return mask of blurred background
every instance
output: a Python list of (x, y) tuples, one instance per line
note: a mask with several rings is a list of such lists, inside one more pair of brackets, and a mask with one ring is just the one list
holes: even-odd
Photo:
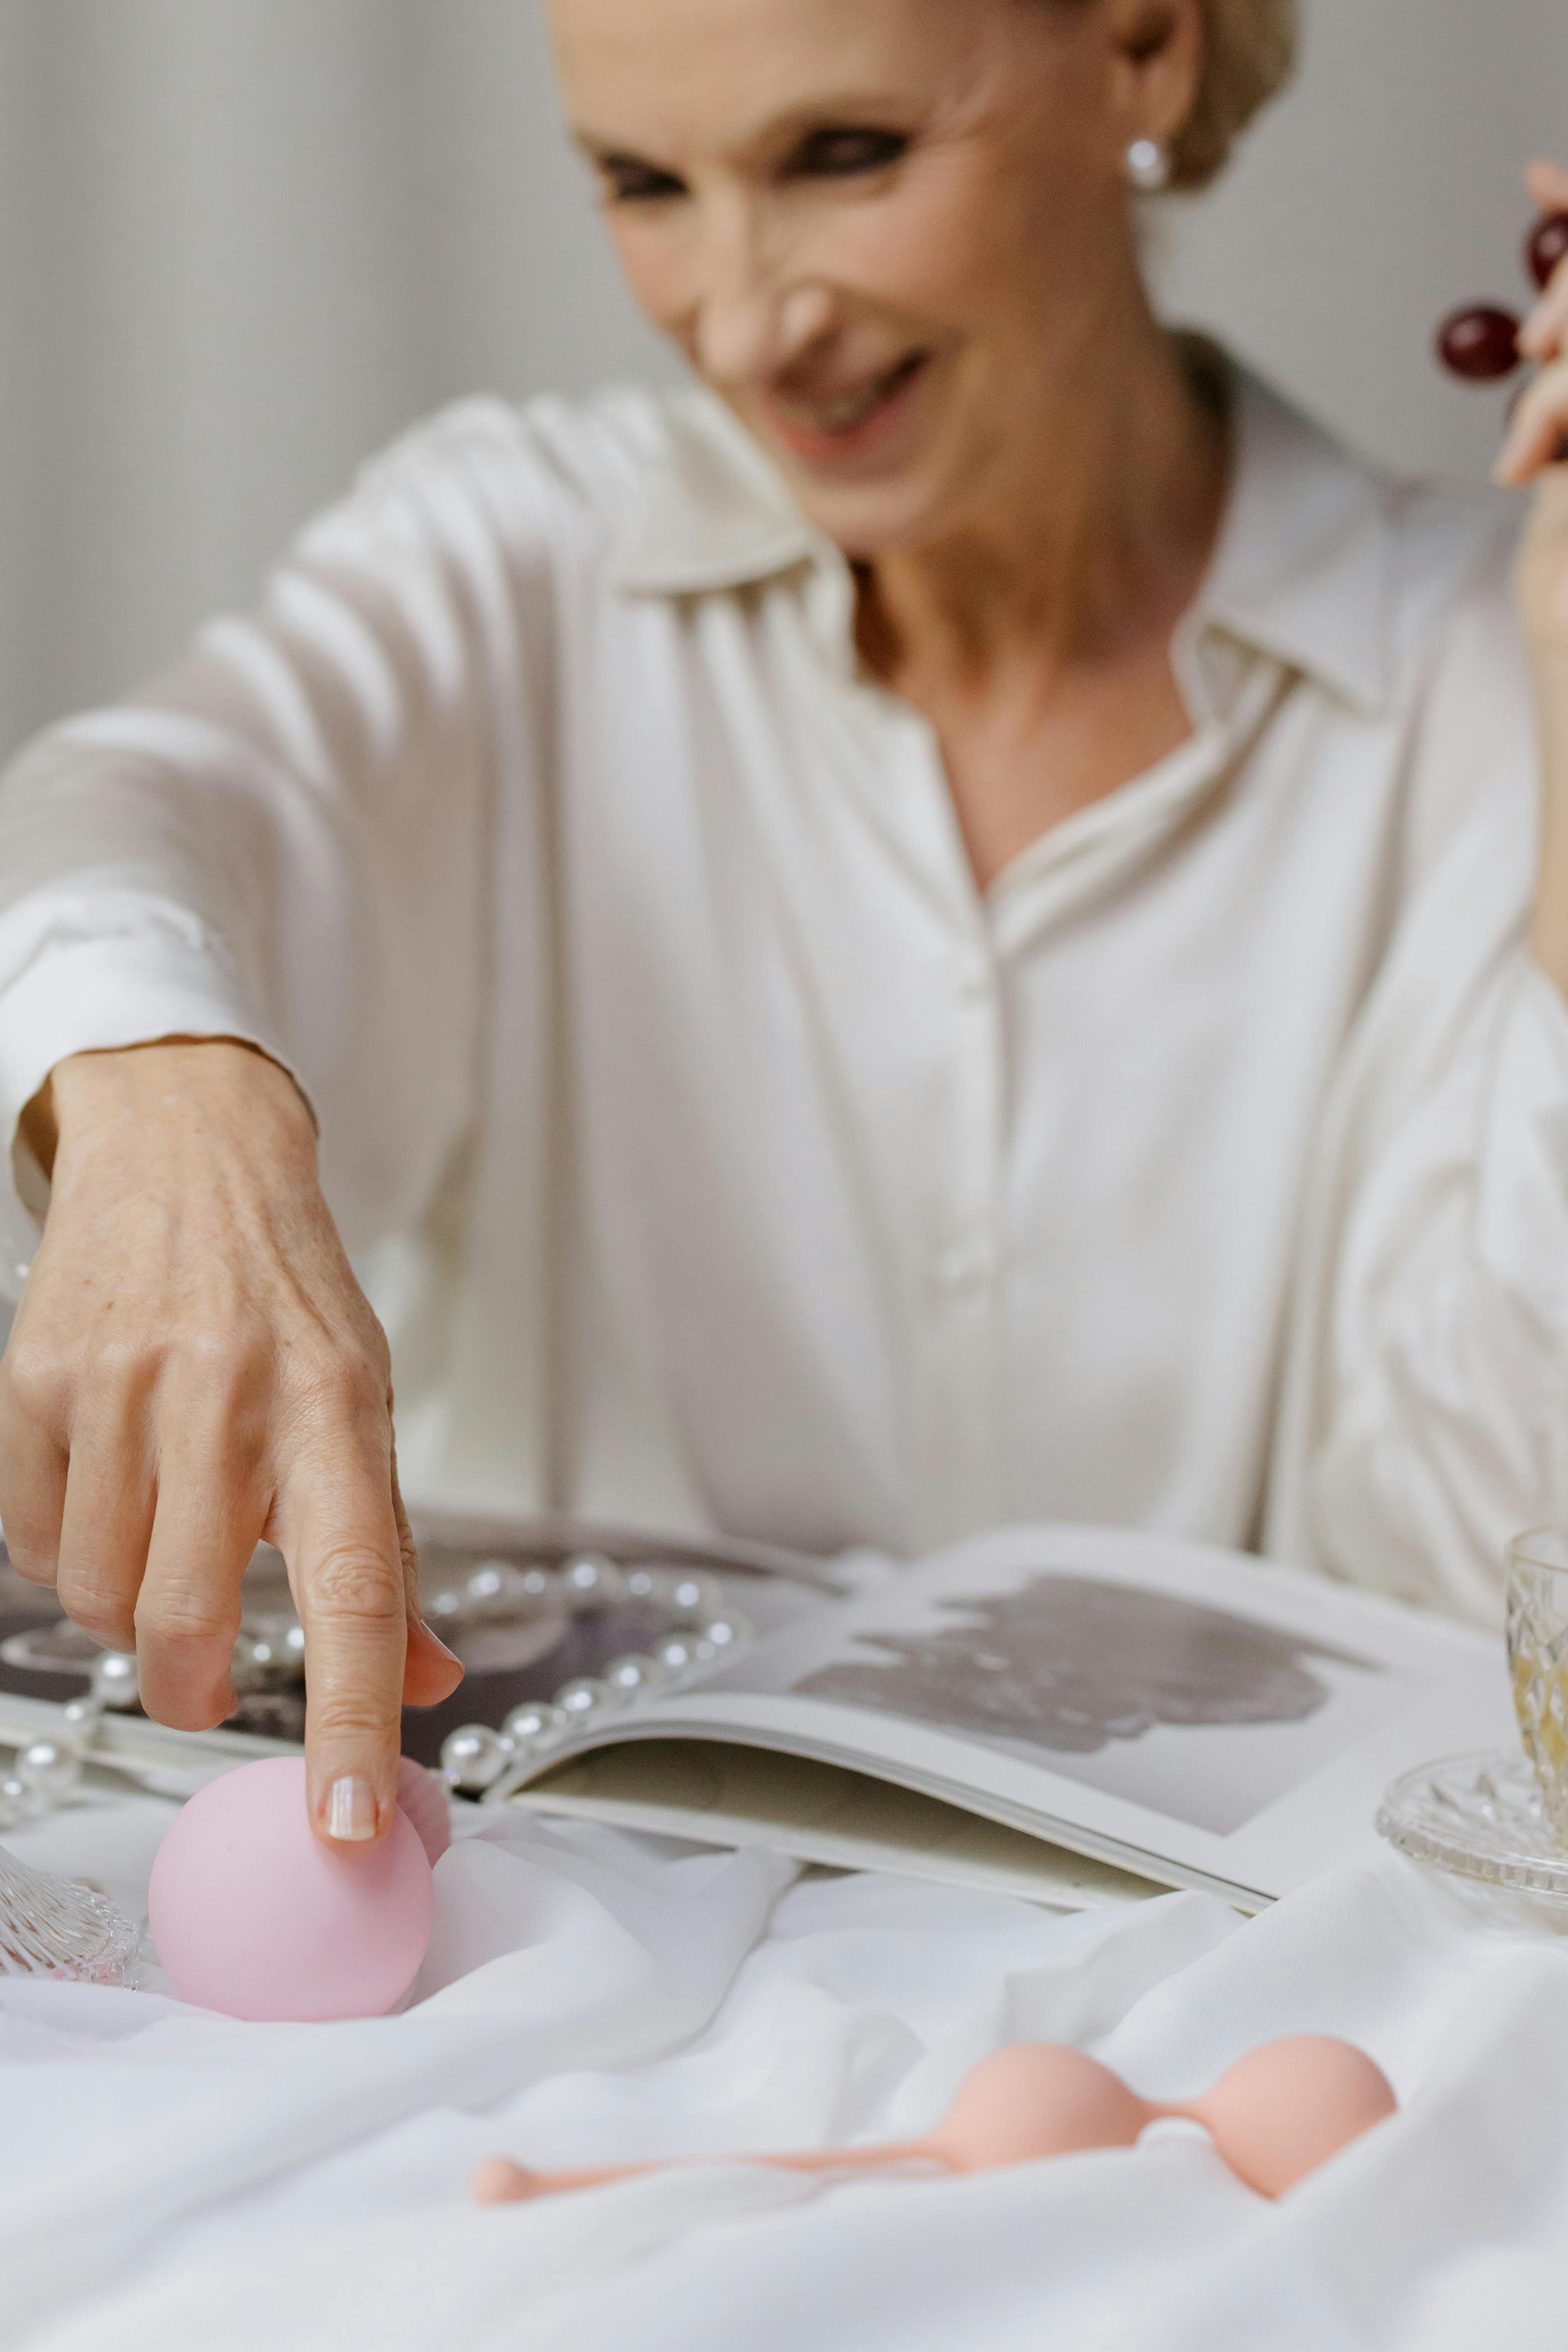
[[(674, 370), (633, 319), (600, 244), (584, 178), (556, 122), (538, 0), (0, 0), (0, 753), (47, 719), (113, 692), (165, 658), (204, 612), (248, 596), (271, 551), (376, 446), (443, 399), (475, 389), (511, 394)], [(1260, 126), (1217, 194), (1166, 212), (1153, 260), (1168, 310), (1216, 327), (1306, 402), (1367, 447), (1408, 466), (1481, 475), (1495, 446), (1504, 397), (1448, 383), (1428, 356), (1435, 321), (1467, 298), (1522, 299), (1519, 250), (1529, 217), (1519, 171), (1532, 152), (1568, 150), (1568, 7), (1557, 0), (1305, 0), (1308, 55), (1296, 89)]]

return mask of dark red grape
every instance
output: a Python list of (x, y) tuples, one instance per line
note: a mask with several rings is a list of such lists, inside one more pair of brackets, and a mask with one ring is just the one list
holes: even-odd
[(1490, 381), (1508, 376), (1521, 362), (1517, 341), (1521, 323), (1514, 316), (1496, 307), (1481, 305), (1453, 313), (1438, 331), (1437, 349), (1443, 364), (1453, 373), (1471, 381)]
[(1537, 223), (1527, 242), (1526, 263), (1536, 285), (1542, 289), (1548, 285), (1558, 266), (1568, 254), (1568, 213), (1561, 212), (1545, 216)]

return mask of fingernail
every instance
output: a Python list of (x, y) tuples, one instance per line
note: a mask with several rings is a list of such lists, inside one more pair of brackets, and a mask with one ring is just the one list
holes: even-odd
[(435, 1632), (426, 1620), (421, 1617), (417, 1622), (421, 1633), (436, 1650), (450, 1662), (461, 1665), (463, 1662), (459, 1656)]
[(361, 1843), (373, 1840), (377, 1827), (377, 1807), (373, 1790), (369, 1781), (359, 1776), (340, 1777), (329, 1790), (326, 1815), (328, 1836), (337, 1843)]

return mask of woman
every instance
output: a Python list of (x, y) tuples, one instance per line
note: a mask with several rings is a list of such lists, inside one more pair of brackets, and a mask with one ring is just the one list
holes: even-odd
[(1451, 1606), (1486, 1608), (1500, 1537), (1559, 1507), (1568, 1338), (1568, 856), (1552, 800), (1531, 957), (1536, 763), (1527, 675), (1506, 597), (1508, 520), (1485, 501), (1381, 480), (1240, 372), (1155, 326), (1136, 263), (1137, 192), (1203, 181), (1289, 64), (1287, 0), (555, 0), (564, 93), (634, 292), (705, 381), (700, 394), (457, 410), (416, 434), (300, 541), (254, 619), (223, 623), (131, 705), (58, 730), (20, 762), (0, 801), (0, 1071), (21, 1196), (6, 1210), (22, 1299), (0, 1400), (0, 1506), (16, 1561), (102, 1639), (138, 1644), (152, 1711), (193, 1727), (223, 1717), (243, 1565), (264, 1534), (287, 1555), (310, 1648), (310, 1802), (325, 1835), (366, 1840), (388, 1822), (400, 1699), (444, 1696), (458, 1669), (421, 1622), (392, 1450), (392, 1364), (411, 1494), (507, 1509), (558, 1504), (831, 1547), (862, 1539), (915, 1550), (995, 1520), (1105, 1517), (1244, 1543)]

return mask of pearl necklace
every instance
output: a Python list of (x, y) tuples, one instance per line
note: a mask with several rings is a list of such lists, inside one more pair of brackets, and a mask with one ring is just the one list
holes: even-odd
[[(510, 1712), (499, 1731), (480, 1724), (465, 1726), (449, 1735), (441, 1751), (442, 1776), (455, 1792), (479, 1798), (492, 1790), (511, 1767), (538, 1761), (571, 1737), (650, 1695), (679, 1687), (708, 1666), (739, 1653), (755, 1636), (745, 1618), (726, 1608), (715, 1580), (698, 1571), (648, 1567), (624, 1570), (602, 1556), (585, 1554), (559, 1570), (487, 1565), (467, 1580), (465, 1594), (484, 1606), (492, 1600), (508, 1612), (591, 1613), (629, 1601), (656, 1604), (670, 1612), (672, 1629), (646, 1653), (628, 1653), (611, 1661), (598, 1676), (577, 1676), (559, 1689), (552, 1703), (527, 1703)], [(426, 1614), (441, 1622), (434, 1604)], [(512, 1580), (498, 1588), (491, 1578)]]
[[(738, 1653), (755, 1638), (747, 1620), (726, 1607), (717, 1581), (701, 1570), (653, 1566), (622, 1568), (604, 1555), (584, 1552), (554, 1568), (523, 1568), (504, 1559), (484, 1560), (460, 1581), (434, 1590), (423, 1605), (427, 1621), (444, 1633), (525, 1622), (560, 1623), (630, 1603), (657, 1606), (666, 1616), (669, 1629), (645, 1652), (629, 1652), (612, 1660), (598, 1676), (573, 1676), (548, 1701), (514, 1707), (499, 1730), (476, 1723), (452, 1732), (442, 1748), (441, 1775), (455, 1792), (476, 1798), (487, 1793), (510, 1768), (539, 1759), (576, 1733), (652, 1693), (676, 1689), (707, 1666)], [(91, 1693), (61, 1707), (57, 1735), (32, 1741), (18, 1753), (12, 1774), (0, 1781), (0, 1832), (40, 1816), (72, 1799), (89, 1761), (137, 1779), (134, 1759), (95, 1752), (105, 1713), (129, 1711), (140, 1702), (139, 1673), (135, 1655), (104, 1651), (90, 1664)], [(305, 1633), (296, 1613), (281, 1611), (246, 1620), (235, 1646), (233, 1676), (241, 1695), (283, 1690), (305, 1679)], [(44, 1637), (23, 1635), (5, 1644), (11, 1661), (38, 1669), (45, 1664)]]

